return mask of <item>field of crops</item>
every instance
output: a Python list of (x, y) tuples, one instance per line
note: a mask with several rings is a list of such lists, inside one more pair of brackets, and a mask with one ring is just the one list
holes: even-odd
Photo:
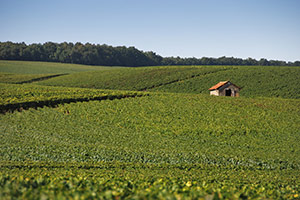
[(171, 92), (182, 93), (200, 93), (207, 94), (210, 87), (222, 80), (230, 80), (242, 88), (241, 92), (241, 96), (254, 97), (258, 96), (263, 97), (297, 98), (298, 100), (300, 97), (300, 88), (298, 87), (300, 74), (300, 67), (269, 67), (253, 66), (249, 67), (245, 66), (240, 66), (232, 69), (221, 71), (217, 73), (209, 74), (203, 76), (185, 80), (155, 88), (151, 89), (151, 91)]
[(0, 112), (13, 111), (21, 108), (40, 107), (46, 105), (50, 106), (65, 103), (83, 101), (94, 100), (109, 99), (129, 97), (133, 97), (137, 96), (146, 95), (146, 93), (137, 92), (131, 91), (118, 91), (100, 90), (94, 89), (74, 88), (56, 87), (42, 86), (26, 84), (19, 85), (15, 84), (6, 84), (0, 83)]
[[(1, 146), (0, 153), (2, 160), (8, 160), (23, 161), (27, 160), (46, 161), (110, 161), (114, 160), (130, 162), (171, 163), (192, 163), (233, 164), (248, 166), (264, 165), (270, 168), (300, 168), (300, 148), (298, 144), (299, 139), (300, 121), (299, 114), (300, 102), (296, 100), (264, 99), (240, 99), (217, 98), (208, 96), (173, 94), (155, 95), (153, 94), (149, 96), (108, 101), (97, 101), (67, 104), (54, 108), (45, 108), (18, 113), (7, 114), (1, 117), (1, 132), (6, 134), (1, 135), (0, 142)], [(21, 146), (25, 142), (26, 146)]]
[[(300, 102), (296, 100), (272, 99), (225, 98), (211, 97), (205, 95), (167, 94), (150, 94), (149, 96), (116, 100), (96, 101), (66, 104), (53, 108), (39, 108), (22, 112), (8, 113), (1, 116), (0, 129), (4, 134), (0, 136), (0, 161), (1, 159), (0, 185), (3, 196), (36, 197), (90, 197), (140, 198), (161, 197), (190, 198), (214, 196), (224, 198), (294, 198), (299, 194), (300, 148), (298, 144), (300, 125)], [(76, 167), (67, 167), (73, 163)], [(37, 165), (41, 167), (35, 167), (30, 165)], [(27, 166), (28, 161), (32, 163)]]
[[(0, 72), (6, 73), (25, 74), (60, 74), (71, 73), (87, 71), (109, 70), (113, 69), (110, 67), (96, 66), (92, 66), (75, 64), (55, 63), (49, 62), (17, 61), (12, 61), (0, 60)], [(116, 68), (118, 67), (113, 67)]]
[[(135, 68), (117, 68), (88, 72), (80, 72), (25, 84), (11, 84), (29, 81), (51, 75), (45, 71), (46, 67), (38, 73), (33, 73), (28, 62), (28, 74), (8, 74), (4, 71), (0, 76), (0, 91), (0, 199), (300, 199), (300, 114), (299, 67), (190, 66)], [(209, 96), (207, 88), (226, 78), (243, 88), (239, 98)], [(52, 71), (52, 73), (71, 73), (62, 68), (62, 71)], [(0, 61), (0, 72), (2, 63), (10, 61)], [(55, 63), (61, 67), (65, 66)]]
[(271, 97), (294, 98), (300, 98), (300, 90), (298, 86), (300, 74), (300, 67), (287, 67), (235, 66), (198, 66), (193, 67), (189, 66), (173, 66), (171, 67), (159, 67), (137, 68), (127, 68), (95, 72), (87, 72), (72, 74), (65, 76), (58, 77), (40, 82), (37, 84), (72, 87), (82, 87), (91, 88), (110, 89), (133, 90), (140, 90), (170, 92), (183, 93), (196, 93), (209, 94), (208, 88), (218, 83), (219, 81), (230, 80), (237, 85), (242, 87), (241, 96), (252, 97)]
[(229, 80), (242, 88), (241, 92), (241, 96), (252, 97), (265, 97), (300, 98), (300, 90), (298, 86), (300, 74), (300, 67), (244, 66), (182, 66), (160, 67), (152, 67), (130, 68), (89, 66), (68, 64), (36, 62), (12, 61), (0, 61), (0, 73), (0, 82), (5, 83), (18, 83), (55, 74), (69, 74), (35, 82), (36, 84), (53, 86), (76, 87), (105, 89), (122, 90), (141, 90), (182, 93), (209, 94), (208, 88), (223, 80)]
[(18, 84), (29, 83), (39, 81), (46, 79), (51, 78), (62, 75), (65, 75), (63, 74), (20, 74), (2, 73), (0, 71), (0, 83), (7, 83)]
[(179, 165), (157, 164), (142, 164), (110, 162), (105, 162), (94, 164), (85, 164), (39, 163), (29, 163), (18, 163), (0, 164), (0, 199), (54, 199), (299, 199), (299, 175), (298, 171), (292, 170), (258, 170), (240, 167), (223, 167), (208, 165)]
[(145, 90), (162, 85), (167, 84), (181, 80), (187, 79), (198, 76), (202, 76), (208, 74), (230, 69), (232, 67), (218, 67), (214, 66), (210, 67), (195, 67), (191, 66), (187, 67), (180, 66), (172, 67), (154, 67), (132, 68), (124, 68), (112, 70), (93, 72), (87, 72), (72, 74), (63, 77), (59, 77), (40, 82), (39, 84), (56, 86), (77, 87), (109, 89), (136, 90)]

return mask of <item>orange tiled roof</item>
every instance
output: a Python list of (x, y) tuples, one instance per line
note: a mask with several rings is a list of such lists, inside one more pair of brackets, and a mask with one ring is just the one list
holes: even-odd
[(219, 88), (229, 82), (230, 81), (221, 81), (223, 82), (219, 82), (219, 83), (215, 85), (208, 89), (211, 90), (215, 90)]

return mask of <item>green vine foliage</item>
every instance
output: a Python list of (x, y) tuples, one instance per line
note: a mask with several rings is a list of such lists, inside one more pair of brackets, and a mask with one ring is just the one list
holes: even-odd
[[(126, 69), (115, 69), (98, 72), (82, 72), (71, 75), (66, 75), (37, 82), (46, 85), (0, 83), (0, 148), (0, 199), (300, 199), (300, 112), (298, 68), (280, 67), (230, 67), (198, 67), (169, 67)], [(207, 89), (222, 78), (230, 80), (243, 88), (239, 98), (209, 96)], [(14, 80), (31, 79), (31, 75), (18, 77), (14, 75)], [(78, 85), (72, 85), (72, 76)]]

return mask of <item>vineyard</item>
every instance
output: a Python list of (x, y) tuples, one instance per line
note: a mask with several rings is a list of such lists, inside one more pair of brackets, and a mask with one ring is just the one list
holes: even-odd
[(157, 67), (135, 68), (124, 68), (112, 70), (93, 72), (85, 72), (73, 74), (67, 76), (54, 78), (44, 81), (39, 82), (38, 84), (55, 86), (76, 87), (107, 89), (137, 90), (145, 90), (163, 85), (168, 84), (182, 80), (205, 75), (207, 74), (216, 73), (216, 72), (231, 69), (227, 67), (184, 67)]
[(175, 165), (161, 164), (157, 165), (109, 162), (100, 162), (102, 163), (84, 165), (43, 163), (36, 164), (28, 163), (15, 163), (13, 167), (11, 162), (9, 165), (0, 165), (0, 198), (3, 199), (118, 199), (299, 199), (299, 173), (294, 170), (268, 170), (228, 167), (228, 168), (209, 165)]
[(253, 67), (242, 66), (227, 70), (222, 71), (218, 73), (210, 74), (203, 76), (185, 80), (155, 88), (151, 89), (151, 91), (171, 92), (182, 93), (198, 93), (207, 94), (207, 89), (221, 80), (230, 80), (235, 83), (242, 88), (241, 93), (242, 96), (253, 97), (270, 97), (293, 98), (300, 99), (300, 91), (298, 86), (299, 82), (300, 72), (300, 68), (298, 67)]
[(52, 78), (55, 77), (64, 75), (66, 74), (16, 74), (4, 73), (0, 73), (0, 82), (3, 83), (21, 84), (26, 83), (30, 83), (39, 81)]
[(34, 107), (52, 106), (65, 103), (86, 101), (95, 100), (113, 99), (117, 98), (134, 97), (138, 96), (147, 95), (147, 93), (136, 92), (132, 91), (116, 91), (88, 89), (78, 88), (50, 87), (46, 86), (41, 86), (25, 84), (26, 85), (6, 84), (0, 83), (0, 112), (13, 111), (19, 109)]
[(242, 88), (241, 92), (241, 96), (252, 97), (270, 97), (293, 98), (300, 98), (300, 91), (298, 86), (300, 74), (300, 67), (265, 67), (253, 66), (249, 67), (245, 66), (193, 66), (176, 66), (172, 67), (158, 67), (136, 68), (126, 68), (102, 71), (94, 72), (82, 72), (54, 78), (39, 82), (38, 84), (55, 86), (76, 87), (107, 89), (130, 90), (141, 90), (166, 92), (207, 94), (210, 87), (223, 80), (230, 80)]
[(6, 73), (25, 74), (61, 74), (72, 73), (88, 71), (109, 70), (111, 70), (111, 67), (95, 66), (82, 65), (74, 64), (66, 64), (47, 62), (43, 62), (21, 61), (10, 61), (0, 60), (0, 72)]
[[(69, 74), (22, 84), (14, 84), (60, 73), (57, 71), (50, 73), (43, 71), (39, 73), (17, 74), (0, 70), (0, 131), (0, 199), (300, 199), (300, 107), (298, 83), (300, 67), (192, 66), (171, 67), (122, 68), (100, 69), (98, 71), (64, 72)], [(240, 98), (221, 97), (209, 96), (207, 89), (220, 80), (229, 79), (243, 88)]]
[[(215, 98), (208, 96), (174, 94), (152, 95), (136, 98), (124, 98), (119, 100), (105, 101), (95, 101), (66, 104), (53, 108), (46, 108), (26, 112), (7, 114), (1, 117), (1, 128), (6, 134), (1, 136), (1, 150), (2, 160), (24, 161), (28, 159), (39, 161), (55, 161), (59, 162), (70, 161), (91, 161), (91, 162), (116, 160), (126, 162), (175, 163), (234, 164), (248, 166), (263, 165), (271, 169), (276, 168), (299, 168), (299, 137), (300, 121), (298, 116), (300, 105), (298, 100), (263, 99), (237, 99)], [(21, 146), (25, 142), (27, 146)]]

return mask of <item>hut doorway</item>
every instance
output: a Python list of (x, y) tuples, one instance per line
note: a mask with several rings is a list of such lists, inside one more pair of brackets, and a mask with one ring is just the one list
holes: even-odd
[(225, 96), (231, 96), (232, 94), (232, 93), (231, 89), (227, 89), (226, 91), (225, 89)]

